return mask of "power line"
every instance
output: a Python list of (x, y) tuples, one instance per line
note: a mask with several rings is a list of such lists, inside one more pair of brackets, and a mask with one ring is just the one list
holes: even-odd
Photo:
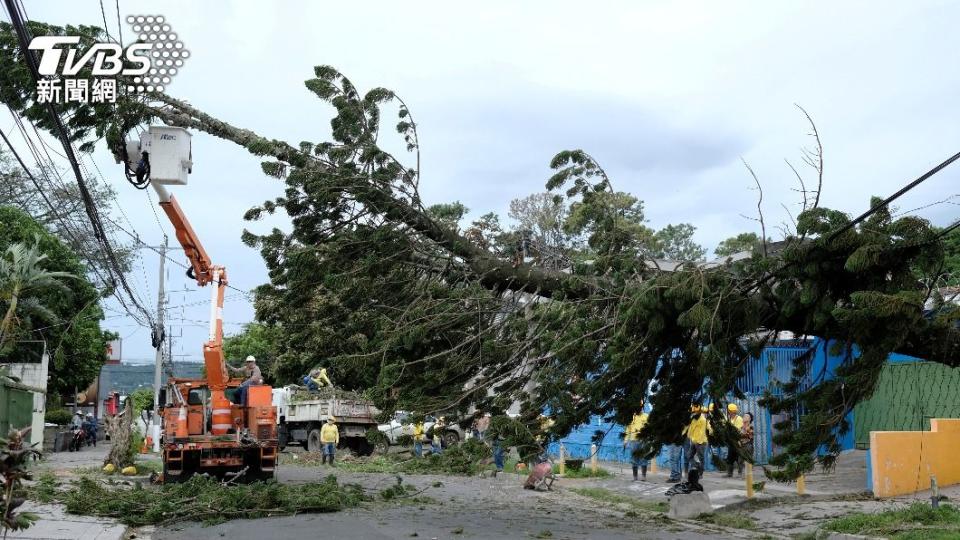
[[(107, 257), (108, 267), (117, 278), (120, 284), (138, 311), (153, 325), (153, 319), (151, 314), (139, 301), (135, 296), (123, 273), (111, 244), (104, 229), (93, 200), (80, 171), (80, 167), (63, 121), (52, 102), (46, 102), (46, 108), (53, 122), (62, 145), (72, 168), (78, 184), (87, 214), (93, 228), (94, 235)], [(15, 0), (5, 0), (11, 20), (17, 34), (20, 45), (20, 51), (27, 63), (33, 80), (37, 83), (41, 80), (37, 62), (33, 52), (29, 47), (30, 37), (21, 13), (21, 8), (16, 5)]]
[(840, 235), (862, 222), (874, 213), (887, 206), (895, 200), (936, 174), (960, 158), (960, 152), (958, 152), (925, 173), (896, 192), (868, 210), (833, 233), (828, 237), (827, 242), (833, 241)]
[[(107, 280), (98, 270), (100, 263), (92, 259), (88, 254), (84, 244), (71, 232), (62, 214), (53, 207), (42, 188), (8, 139), (7, 145), (48, 205), (52, 214), (60, 221), (66, 235), (75, 243), (77, 253), (85, 258), (90, 265), (90, 269), (101, 282), (103, 287), (114, 289), (114, 295), (128, 313), (140, 324), (148, 324), (135, 315), (128, 307), (122, 296), (116, 290), (116, 284), (112, 279)], [(45, 148), (43, 152), (47, 159), (45, 163), (36, 144), (30, 136), (20, 117), (8, 106), (9, 111), (36, 163), (45, 181), (66, 193), (70, 193), (64, 181), (56, 164)], [(43, 147), (47, 147), (34, 122), (29, 122), (36, 137)], [(75, 212), (77, 208), (65, 209), (68, 214)], [(70, 220), (71, 224), (82, 229), (82, 225)], [(59, 182), (59, 186), (54, 183), (54, 175)]]
[(119, 43), (123, 48), (123, 35), (121, 21), (121, 16), (120, 11), (119, 0), (116, 0), (117, 21), (118, 35), (118, 39)]

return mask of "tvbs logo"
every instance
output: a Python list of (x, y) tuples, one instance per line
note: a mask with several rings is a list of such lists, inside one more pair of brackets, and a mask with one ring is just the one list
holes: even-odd
[[(143, 75), (149, 71), (151, 64), (149, 53), (153, 47), (153, 43), (136, 43), (127, 47), (125, 51), (116, 43), (97, 43), (90, 47), (87, 52), (78, 58), (78, 50), (69, 46), (77, 46), (81, 39), (77, 36), (39, 36), (31, 41), (29, 48), (40, 51), (39, 74), (46, 76), (60, 75), (67, 76), (75, 76), (85, 67), (92, 63), (91, 74), (96, 77), (121, 75), (128, 76)], [(67, 56), (63, 62), (63, 69), (58, 71), (65, 51)], [(135, 66), (124, 68), (124, 59)], [(68, 46), (65, 50), (60, 46)]]
[[(116, 43), (96, 43), (81, 50), (79, 36), (38, 36), (31, 41), (29, 48), (38, 52), (40, 57), (38, 69), (40, 76), (48, 77), (37, 82), (37, 102), (116, 102), (117, 77), (123, 77), (127, 92), (162, 92), (190, 54), (162, 16), (128, 16), (127, 21), (138, 41), (124, 48)], [(90, 78), (74, 78), (88, 67)]]

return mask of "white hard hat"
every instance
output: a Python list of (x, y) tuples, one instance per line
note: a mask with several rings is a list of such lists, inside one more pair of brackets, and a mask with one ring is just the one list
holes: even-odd
[(255, 357), (252, 355), (248, 355), (245, 360), (246, 362), (255, 363), (256, 361)]

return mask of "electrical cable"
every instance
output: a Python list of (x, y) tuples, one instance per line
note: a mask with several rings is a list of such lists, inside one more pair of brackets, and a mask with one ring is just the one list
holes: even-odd
[[(105, 253), (109, 263), (108, 267), (117, 278), (120, 284), (138, 311), (153, 325), (153, 318), (151, 313), (137, 300), (120, 266), (112, 246), (109, 241), (91, 195), (82, 176), (79, 165), (62, 119), (53, 103), (48, 101), (46, 108), (52, 120), (71, 165), (79, 187), (86, 211), (93, 227), (94, 234)], [(26, 61), (33, 79), (37, 84), (41, 80), (37, 60), (29, 46), (31, 40), (20, 9), (13, 0), (5, 0), (10, 16), (20, 44), (20, 52)]]

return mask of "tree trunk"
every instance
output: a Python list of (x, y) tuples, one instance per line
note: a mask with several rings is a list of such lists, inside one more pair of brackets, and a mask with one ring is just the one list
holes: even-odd
[(123, 411), (108, 421), (111, 434), (111, 440), (112, 446), (104, 464), (113, 463), (118, 470), (124, 467), (132, 464), (132, 454), (131, 450), (132, 436), (133, 412), (131, 399), (127, 399)]

